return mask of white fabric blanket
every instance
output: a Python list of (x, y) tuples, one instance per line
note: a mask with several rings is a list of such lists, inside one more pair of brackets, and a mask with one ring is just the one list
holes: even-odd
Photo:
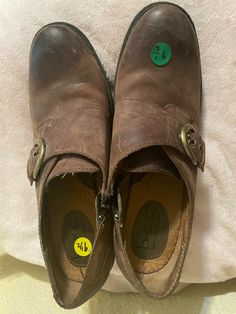
[[(130, 22), (139, 10), (151, 2), (146, 0), (133, 1), (121, 0), (86, 1), (80, 0), (37, 0), (0, 0), (0, 140), (1, 144), (0, 157), (0, 246), (13, 256), (32, 263), (43, 265), (37, 229), (37, 209), (34, 187), (30, 186), (26, 176), (26, 164), (32, 144), (32, 134), (27, 90), (29, 49), (33, 37), (37, 30), (47, 23), (58, 21), (66, 21), (80, 28), (89, 38), (96, 50), (110, 78), (113, 80), (120, 47)], [(226, 0), (181, 0), (176, 2), (184, 7), (190, 14), (195, 24), (199, 39), (202, 61), (203, 83), (203, 136), (206, 142), (207, 154), (205, 172), (198, 177), (196, 206), (192, 238), (181, 280), (186, 283), (223, 281), (236, 276), (236, 138), (235, 134), (236, 120), (236, 14), (236, 1)], [(124, 279), (115, 265), (104, 288), (113, 291), (133, 291)]]

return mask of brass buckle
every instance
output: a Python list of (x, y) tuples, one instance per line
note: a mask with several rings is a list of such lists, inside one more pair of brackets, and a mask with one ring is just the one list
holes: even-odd
[[(193, 125), (192, 125), (188, 123), (181, 128), (179, 136), (183, 146), (185, 152), (195, 166), (197, 166), (203, 171), (205, 160), (205, 146), (203, 141), (201, 140), (200, 144), (196, 139), (192, 137), (192, 135), (197, 133), (197, 132)], [(199, 158), (195, 157), (196, 152), (198, 153), (197, 154)], [(194, 153), (195, 150), (195, 154)]]
[(35, 165), (34, 168), (32, 177), (34, 181), (35, 180), (36, 180), (40, 169), (45, 155), (45, 145), (44, 140), (40, 138), (36, 140), (34, 146), (32, 150), (32, 157), (36, 159)]

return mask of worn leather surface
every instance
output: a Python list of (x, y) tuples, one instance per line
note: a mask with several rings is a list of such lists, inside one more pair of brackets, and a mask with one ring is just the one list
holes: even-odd
[[(84, 35), (71, 25), (63, 23), (56, 23), (45, 26), (37, 33), (33, 41), (30, 54), (29, 89), (31, 115), (35, 140), (42, 138), (45, 144), (45, 154), (36, 181), (36, 188), (39, 211), (39, 228), (42, 250), (52, 286), (55, 298), (60, 305), (67, 308), (75, 307), (83, 303), (101, 288), (108, 276), (113, 263), (112, 230), (111, 212), (104, 212), (97, 225), (94, 247), (87, 266), (87, 271), (83, 281), (78, 287), (78, 295), (72, 304), (63, 304), (63, 298), (59, 293), (62, 283), (57, 280), (57, 269), (53, 265), (53, 257), (47, 249), (44, 229), (41, 212), (45, 210), (44, 196), (48, 182), (60, 174), (73, 173), (99, 173), (101, 178), (99, 190), (104, 191), (106, 187), (111, 131), (111, 103), (110, 94), (104, 72), (91, 45)], [(38, 157), (33, 147), (28, 162), (28, 178), (33, 181), (33, 172)], [(97, 214), (99, 216), (101, 203), (97, 202)]]
[[(166, 3), (155, 3), (145, 8), (136, 16), (129, 29), (122, 48), (116, 75), (115, 94), (115, 110), (109, 172), (109, 186), (116, 199), (113, 206), (116, 213), (116, 220), (114, 234), (114, 242), (117, 261), (123, 273), (136, 289), (149, 295), (159, 298), (169, 295), (178, 284), (189, 242), (192, 225), (197, 169), (203, 159), (204, 149), (204, 144), (199, 133), (201, 102), (201, 70), (198, 43), (193, 23), (187, 13), (175, 5)], [(162, 272), (156, 272), (148, 277), (138, 276), (128, 258), (125, 244), (122, 238), (122, 211), (117, 178), (127, 156), (131, 164), (133, 155), (133, 169), (135, 165), (137, 152), (154, 146), (161, 147), (177, 169), (186, 186), (188, 193), (188, 209), (184, 226), (180, 233), (177, 245), (179, 252), (178, 256), (174, 258)], [(196, 140), (196, 145), (192, 150), (199, 164), (195, 165), (187, 155), (179, 136), (181, 128), (187, 123), (191, 124), (196, 131), (193, 135)], [(169, 44), (172, 50), (172, 56), (170, 61), (167, 65), (160, 67), (153, 64), (150, 57), (153, 47), (161, 41)], [(147, 160), (143, 159), (143, 167), (147, 173)], [(139, 159), (139, 167), (142, 166)]]

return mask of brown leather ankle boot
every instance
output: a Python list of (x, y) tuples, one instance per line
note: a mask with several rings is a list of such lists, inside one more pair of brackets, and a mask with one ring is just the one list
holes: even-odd
[(115, 223), (114, 238), (114, 247), (117, 261), (124, 275), (136, 289), (156, 298), (163, 298), (173, 292), (179, 281), (190, 238), (193, 216), (197, 168), (204, 169), (204, 143), (201, 138), (199, 131), (201, 100), (201, 70), (198, 43), (194, 26), (189, 16), (182, 8), (170, 3), (154, 3), (143, 9), (134, 19), (128, 31), (122, 47), (117, 68), (115, 88), (115, 110), (109, 173), (109, 187), (114, 196), (113, 206)]
[(111, 212), (106, 210), (106, 205), (103, 196), (106, 186), (111, 134), (111, 98), (108, 83), (101, 65), (93, 48), (85, 35), (71, 25), (63, 23), (54, 23), (44, 27), (36, 34), (31, 47), (30, 58), (29, 81), (30, 104), (35, 144), (30, 154), (28, 165), (28, 176), (31, 182), (35, 181), (39, 211), (39, 231), (42, 250), (55, 298), (59, 305), (65, 308), (73, 308), (82, 304), (99, 290), (107, 278), (113, 263), (112, 222)]

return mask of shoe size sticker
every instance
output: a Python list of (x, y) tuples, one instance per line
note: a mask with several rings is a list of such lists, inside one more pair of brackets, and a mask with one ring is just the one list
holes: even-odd
[(167, 64), (170, 60), (172, 55), (171, 48), (168, 44), (163, 42), (158, 42), (153, 48), (151, 52), (151, 59), (154, 64), (158, 66), (163, 66)]
[(87, 256), (91, 253), (92, 247), (92, 245), (89, 239), (85, 237), (79, 237), (74, 243), (74, 251), (75, 251), (77, 255), (82, 256)]

